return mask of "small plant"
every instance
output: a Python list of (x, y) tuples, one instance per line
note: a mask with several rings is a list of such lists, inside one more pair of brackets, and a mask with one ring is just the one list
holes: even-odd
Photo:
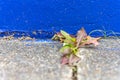
[(99, 36), (99, 38), (95, 38), (88, 36), (85, 30), (83, 29), (85, 28), (81, 28), (77, 33), (76, 36), (71, 35), (66, 32), (62, 30), (54, 35), (52, 39), (53, 40), (57, 40), (61, 42), (62, 44), (63, 42), (63, 46), (60, 50), (60, 51), (63, 55), (62, 54), (62, 59), (61, 63), (64, 65), (67, 64), (72, 65), (74, 63), (78, 63), (76, 62), (80, 61), (79, 50), (79, 48), (90, 44), (94, 44), (94, 46), (97, 46), (99, 44), (98, 41), (100, 38)]

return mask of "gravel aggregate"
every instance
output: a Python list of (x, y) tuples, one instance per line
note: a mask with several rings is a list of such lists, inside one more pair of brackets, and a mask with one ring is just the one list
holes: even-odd
[(80, 55), (83, 57), (81, 62), (79, 63), (78, 68), (78, 72), (77, 74), (78, 80), (120, 80), (120, 39), (103, 39), (100, 41), (100, 45), (94, 48), (95, 47), (88, 48), (84, 48), (80, 49)]
[[(59, 53), (59, 49), (61, 46), (61, 44), (57, 43), (38, 42), (34, 41), (29, 42), (25, 41), (13, 40), (8, 41), (6, 40), (0, 40), (0, 80), (62, 80), (71, 79), (72, 71), (68, 66), (62, 66), (60, 63), (60, 58), (61, 54)], [(64, 75), (65, 73), (66, 75), (66, 76)]]
[[(61, 65), (60, 62), (61, 53), (59, 53), (59, 50), (62, 45), (61, 43), (49, 41), (34, 41), (29, 41), (9, 40), (5, 40), (1, 39), (0, 42), (0, 80), (72, 80), (72, 70), (70, 67)], [(81, 57), (81, 61), (77, 65), (77, 80), (120, 80), (120, 39), (112, 39), (108, 38), (110, 39), (104, 39), (100, 40), (100, 42), (99, 46), (95, 47), (90, 46), (81, 48), (80, 49), (79, 53)]]

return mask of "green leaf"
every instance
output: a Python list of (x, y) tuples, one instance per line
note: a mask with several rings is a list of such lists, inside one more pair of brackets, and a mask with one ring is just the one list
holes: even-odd
[(65, 38), (64, 43), (65, 43), (72, 46), (73, 47), (75, 47), (76, 44), (74, 44), (76, 43), (70, 40), (66, 39)]
[(61, 29), (61, 33), (66, 39), (71, 40), (75, 42), (76, 40), (76, 39), (72, 37), (66, 32), (62, 30)]
[(63, 46), (68, 46), (72, 48), (73, 46), (74, 48), (74, 45), (69, 43), (63, 43)]
[(61, 53), (66, 54), (70, 54), (71, 52), (71, 46), (67, 45), (65, 46), (63, 46), (60, 50)]
[(60, 49), (60, 52), (62, 52), (66, 49), (70, 48), (72, 46), (66, 45), (64, 46)]

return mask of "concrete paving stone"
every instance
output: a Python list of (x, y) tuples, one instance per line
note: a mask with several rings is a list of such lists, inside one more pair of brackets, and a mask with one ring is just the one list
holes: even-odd
[(52, 42), (40, 42), (32, 41), (32, 42), (13, 40), (10, 41), (0, 40), (0, 80), (71, 80), (72, 74), (72, 69), (70, 67), (66, 66), (62, 66), (60, 63), (60, 59), (61, 53), (59, 53), (59, 49), (61, 46), (62, 45), (56, 42), (50, 43)]
[(94, 47), (85, 48), (81, 48), (80, 50), (80, 54), (82, 58), (81, 62), (78, 64), (77, 69), (78, 67), (77, 76), (78, 80), (120, 80), (120, 39), (104, 39), (100, 40), (100, 45), (94, 48)]

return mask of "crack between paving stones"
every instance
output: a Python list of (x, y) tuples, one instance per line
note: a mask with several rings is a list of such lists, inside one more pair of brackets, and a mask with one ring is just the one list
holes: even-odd
[(78, 80), (77, 77), (77, 66), (73, 66), (72, 71), (72, 80)]

